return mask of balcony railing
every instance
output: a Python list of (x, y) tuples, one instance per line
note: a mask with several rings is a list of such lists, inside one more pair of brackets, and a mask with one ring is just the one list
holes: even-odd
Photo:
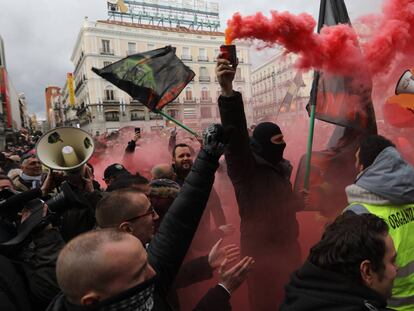
[(198, 56), (198, 61), (202, 61), (207, 62), (209, 61), (207, 56)]
[(212, 98), (210, 97), (206, 97), (208, 98), (200, 98), (200, 103), (212, 103)]
[(196, 103), (196, 99), (195, 98), (189, 99), (184, 98), (184, 104), (195, 104)]
[(119, 120), (119, 116), (105, 116), (105, 120), (108, 122), (118, 122)]
[(101, 48), (100, 50), (100, 54), (103, 55), (114, 55), (114, 50), (112, 49)]
[(119, 104), (120, 102), (119, 98), (113, 97), (115, 98), (110, 99), (112, 98), (107, 98), (102, 100), (103, 103), (106, 104), (110, 104), (114, 105), (115, 104)]
[(159, 114), (154, 114), (156, 113), (152, 114), (152, 112), (149, 117), (150, 120), (162, 120), (163, 118), (163, 116)]
[(141, 115), (131, 115), (131, 121), (143, 121), (145, 120), (145, 116)]
[(185, 61), (192, 61), (192, 56), (190, 55), (181, 55), (181, 59)]
[(199, 79), (200, 82), (210, 82), (211, 80), (209, 76), (200, 76)]

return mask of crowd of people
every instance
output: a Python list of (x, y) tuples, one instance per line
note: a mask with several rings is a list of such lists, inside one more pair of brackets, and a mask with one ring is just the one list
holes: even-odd
[[(201, 140), (181, 142), (175, 130), (157, 146), (160, 154), (170, 154), (163, 162), (154, 156), (141, 160), (151, 164), (149, 170), (137, 171), (133, 161), (141, 157), (140, 146), (146, 138), (144, 133), (136, 133), (126, 145), (118, 142), (122, 132), (107, 138), (97, 137), (95, 155), (87, 164), (65, 173), (48, 170), (41, 163), (30, 137), (0, 155), (0, 310), (47, 310), (51, 311), (108, 310), (183, 310), (183, 300), (178, 293), (181, 288), (192, 288), (197, 283), (208, 280), (213, 284), (190, 310), (232, 310), (232, 294), (246, 281), (249, 303), (242, 310), (260, 311), (271, 310), (356, 310), (414, 310), (414, 255), (411, 244), (411, 234), (414, 230), (414, 168), (401, 156), (393, 142), (380, 135), (370, 135), (360, 140), (355, 157), (355, 182), (344, 189), (350, 205), (341, 207), (343, 213), (330, 221), (319, 240), (306, 255), (301, 252), (297, 214), (310, 203), (312, 189), (295, 192), (291, 185), (292, 164), (285, 158), (284, 151), (287, 144), (282, 128), (271, 122), (260, 123), (252, 129), (247, 127), (242, 95), (232, 89), (237, 65), (219, 57), (215, 73), (222, 90), (218, 101), (221, 124), (212, 124), (205, 131)], [(223, 199), (213, 185), (218, 171), (228, 175), (230, 187), (234, 189), (236, 205), (228, 207), (238, 211), (240, 218), (240, 244), (227, 241), (239, 228), (226, 217)], [(114, 163), (111, 151), (122, 149), (122, 160)]]

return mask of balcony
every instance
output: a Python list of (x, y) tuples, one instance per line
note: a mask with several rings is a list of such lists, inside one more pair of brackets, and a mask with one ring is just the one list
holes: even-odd
[(211, 80), (209, 76), (200, 76), (199, 78), (199, 82), (210, 82)]
[(194, 98), (188, 99), (184, 98), (184, 104), (194, 104), (196, 103), (196, 99)]
[(181, 59), (184, 61), (192, 61), (193, 60), (191, 55), (181, 55)]
[(84, 76), (83, 76), (76, 85), (75, 88), (75, 94), (78, 94), (79, 91), (84, 85), (87, 80), (88, 79)]
[(114, 55), (114, 50), (112, 49), (101, 48), (100, 50), (100, 54), (103, 55)]
[(207, 98), (202, 98), (200, 99), (200, 103), (207, 104), (212, 103), (212, 98), (210, 97), (205, 97)]
[(207, 56), (198, 56), (198, 61), (208, 62), (209, 60)]
[(132, 114), (131, 117), (131, 121), (145, 121), (145, 115), (138, 115)]
[(150, 112), (149, 119), (152, 120), (162, 120), (163, 118), (163, 116), (161, 114)]
[(102, 100), (103, 104), (112, 105), (119, 105), (120, 103), (120, 102), (119, 98), (107, 98)]
[(119, 115), (117, 116), (105, 116), (105, 121), (110, 122), (119, 122)]

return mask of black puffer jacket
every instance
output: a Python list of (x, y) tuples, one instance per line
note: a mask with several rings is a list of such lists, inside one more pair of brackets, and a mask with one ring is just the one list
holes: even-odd
[[(167, 294), (176, 276), (190, 245), (207, 202), (214, 180), (214, 175), (218, 165), (218, 159), (212, 157), (203, 150), (201, 150), (184, 184), (180, 193), (167, 212), (159, 229), (148, 247), (148, 261), (157, 273), (156, 277), (155, 302), (154, 311), (165, 310), (171, 310), (166, 301)], [(63, 296), (59, 295), (47, 310), (52, 311), (90, 310), (90, 309), (79, 307), (70, 308)]]
[(317, 267), (309, 262), (305, 262), (302, 268), (293, 274), (290, 282), (286, 287), (286, 294), (284, 302), (279, 311), (312, 311), (316, 310), (321, 311), (379, 311), (392, 310), (386, 308), (386, 300), (376, 292), (369, 288), (355, 282), (343, 275), (321, 269)]

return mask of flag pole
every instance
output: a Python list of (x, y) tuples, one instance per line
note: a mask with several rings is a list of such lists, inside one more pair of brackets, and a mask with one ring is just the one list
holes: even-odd
[(181, 123), (177, 120), (160, 110), (155, 110), (153, 111), (162, 115), (162, 116), (171, 121), (177, 125), (181, 127), (185, 130), (194, 135), (197, 139), (199, 136), (195, 131)]
[(310, 121), (308, 139), (307, 144), (306, 163), (306, 167), (304, 181), (304, 189), (309, 191), (310, 181), (311, 161), (313, 141), (314, 134), (315, 114), (316, 110), (317, 92), (320, 75), (319, 72), (315, 72), (315, 80), (314, 78), (312, 89), (310, 101)]

